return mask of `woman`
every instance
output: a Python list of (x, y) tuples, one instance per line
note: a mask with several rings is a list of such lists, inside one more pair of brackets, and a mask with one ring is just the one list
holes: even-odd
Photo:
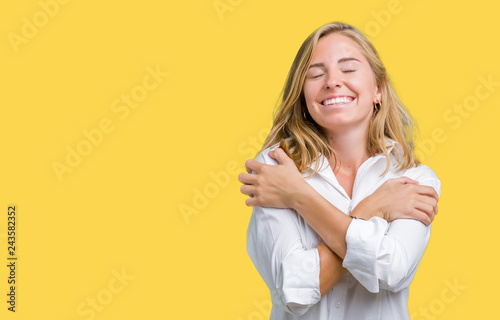
[(341, 23), (330, 23), (313, 32), (303, 43), (291, 67), (270, 134), (256, 160), (249, 160), (246, 164), (249, 174), (241, 174), (242, 193), (252, 196), (245, 203), (254, 207), (247, 234), (247, 250), (254, 264), (270, 290), (273, 303), (270, 319), (409, 319), (407, 304), (409, 287), (429, 240), (431, 223), (436, 213), (440, 190), (440, 180), (430, 168), (419, 163), (414, 154), (412, 135), (414, 125), (411, 116), (390, 87), (385, 68), (372, 44), (354, 27)]

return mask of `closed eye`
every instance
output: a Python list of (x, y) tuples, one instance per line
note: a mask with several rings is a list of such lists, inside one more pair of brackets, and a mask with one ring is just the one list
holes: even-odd
[(317, 75), (311, 77), (313, 78), (318, 78), (324, 75), (325, 74), (321, 74)]
[(344, 70), (341, 72), (345, 73), (349, 73), (357, 71), (353, 69), (349, 69), (348, 70)]

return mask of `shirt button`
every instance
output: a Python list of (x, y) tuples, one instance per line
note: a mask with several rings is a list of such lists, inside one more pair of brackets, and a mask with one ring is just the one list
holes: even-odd
[(337, 307), (335, 308), (340, 308), (342, 304), (343, 303), (339, 300), (340, 301), (337, 301), (335, 306)]

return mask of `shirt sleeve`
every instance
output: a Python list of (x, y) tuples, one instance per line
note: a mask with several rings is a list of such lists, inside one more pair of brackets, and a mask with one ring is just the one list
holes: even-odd
[[(319, 277), (320, 267), (319, 254), (316, 248), (305, 250), (299, 230), (297, 212), (287, 209), (267, 208), (255, 206), (253, 211), (247, 232), (247, 251), (256, 268), (270, 290), (273, 302), (279, 304), (285, 311), (299, 316), (304, 314), (308, 309), (320, 301), (321, 297), (319, 286)], [(272, 159), (261, 154), (257, 157), (258, 161), (270, 163)]]
[[(424, 253), (430, 237), (431, 226), (426, 226), (417, 220), (405, 219), (398, 219), (389, 223), (377, 216), (367, 221), (354, 219), (348, 228), (346, 235), (347, 249), (343, 264), (366, 289), (373, 293), (378, 293), (380, 288), (396, 292), (408, 287), (411, 283)], [(427, 166), (421, 165), (405, 171), (405, 176), (418, 181), (422, 185), (432, 186), (440, 196), (441, 191), (441, 183), (434, 171)]]

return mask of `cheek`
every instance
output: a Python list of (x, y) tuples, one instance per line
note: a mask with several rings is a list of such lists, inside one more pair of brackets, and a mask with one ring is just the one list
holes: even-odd
[(362, 81), (353, 81), (346, 85), (351, 92), (355, 94), (356, 97), (359, 102), (366, 102), (372, 100), (372, 96), (374, 91), (373, 92), (372, 87), (368, 82)]
[(305, 99), (308, 106), (315, 100), (319, 92), (320, 86), (319, 86), (315, 83), (305, 83), (303, 89)]
[(368, 73), (363, 76), (356, 79), (353, 79), (351, 83), (352, 87), (359, 93), (363, 93), (365, 98), (371, 100), (375, 99), (376, 89), (376, 84), (372, 74)]

